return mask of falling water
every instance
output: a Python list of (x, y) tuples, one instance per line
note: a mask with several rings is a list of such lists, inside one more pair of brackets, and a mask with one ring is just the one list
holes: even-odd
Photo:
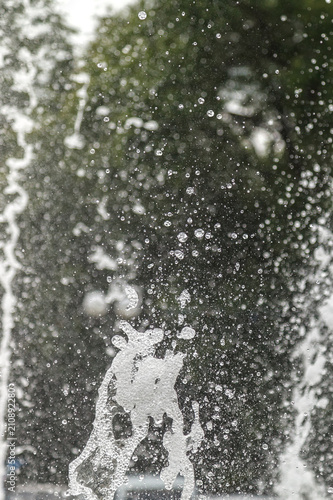
[[(154, 419), (155, 425), (162, 425), (164, 416), (169, 417), (172, 421), (170, 428), (163, 436), (163, 445), (168, 454), (168, 465), (161, 470), (161, 477), (167, 489), (171, 489), (179, 473), (184, 479), (182, 500), (189, 500), (195, 487), (193, 466), (188, 457), (187, 452), (197, 450), (204, 435), (199, 420), (199, 408), (197, 403), (193, 401), (194, 421), (189, 435), (183, 433), (183, 417), (179, 407), (175, 384), (185, 357), (184, 353), (169, 350), (163, 359), (155, 357), (155, 347), (165, 338), (162, 329), (151, 329), (145, 332), (136, 331), (127, 321), (120, 321), (120, 327), (125, 336), (114, 336), (112, 340), (115, 347), (119, 350), (100, 387), (93, 430), (86, 446), (79, 457), (71, 463), (69, 469), (70, 493), (74, 495), (83, 494), (90, 500), (112, 500), (116, 490), (126, 482), (126, 476), (133, 454), (142, 440), (147, 437), (150, 418)], [(113, 428), (113, 420), (116, 415), (126, 415), (131, 423), (131, 431), (127, 437), (116, 437)], [(126, 288), (128, 299), (128, 309), (136, 308), (138, 297), (134, 289)], [(190, 339), (196, 333), (191, 329), (192, 335), (188, 335), (189, 327), (184, 327), (177, 338)]]
[[(0, 368), (1, 372), (0, 385), (0, 457), (1, 477), (6, 475), (5, 462), (7, 451), (7, 444), (5, 438), (7, 402), (7, 388), (9, 379), (11, 352), (11, 338), (14, 325), (14, 314), (17, 301), (13, 291), (13, 284), (17, 271), (20, 267), (16, 254), (16, 248), (19, 235), (18, 217), (25, 209), (28, 199), (27, 193), (20, 184), (20, 172), (30, 164), (33, 157), (33, 146), (26, 141), (26, 135), (32, 131), (33, 122), (30, 116), (35, 107), (37, 102), (33, 87), (36, 71), (33, 64), (30, 52), (22, 47), (19, 55), (25, 62), (26, 71), (21, 70), (15, 82), (15, 74), (13, 89), (26, 92), (29, 97), (29, 103), (26, 109), (20, 111), (16, 106), (2, 106), (1, 113), (6, 115), (17, 138), (17, 145), (23, 150), (23, 157), (7, 159), (6, 166), (8, 167), (7, 184), (4, 192), (12, 201), (8, 202), (0, 216), (0, 222), (5, 228), (6, 240), (1, 242), (0, 273), (0, 281), (3, 291), (1, 303), (1, 321), (2, 333), (0, 349)], [(1, 487), (0, 492), (0, 500), (5, 498), (5, 494)]]
[[(313, 471), (308, 468), (301, 456), (310, 434), (312, 425), (311, 418), (316, 408), (327, 406), (327, 399), (321, 397), (320, 385), (325, 374), (325, 367), (327, 362), (325, 342), (325, 338), (322, 332), (323, 322), (332, 327), (332, 321), (327, 320), (326, 316), (332, 316), (332, 297), (331, 302), (327, 301), (320, 309), (321, 320), (314, 320), (308, 329), (302, 328), (303, 340), (294, 353), (294, 359), (301, 362), (302, 377), (294, 386), (292, 403), (295, 414), (294, 427), (290, 441), (287, 445), (281, 458), (280, 473), (280, 481), (276, 489), (279, 496), (285, 500), (324, 500), (326, 495), (324, 486), (320, 484)], [(319, 246), (316, 253), (316, 260), (321, 264), (317, 275), (320, 276), (320, 270), (325, 268), (331, 260), (330, 256), (325, 253), (322, 246)], [(332, 234), (320, 227), (319, 232), (322, 243), (332, 238)]]
[(326, 357), (324, 356), (325, 348), (321, 343), (322, 339), (318, 325), (313, 325), (309, 332), (306, 334), (302, 343), (298, 348), (296, 357), (300, 357), (303, 365), (304, 374), (302, 378), (296, 386), (293, 392), (293, 404), (295, 412), (295, 425), (291, 441), (287, 446), (281, 460), (281, 465), (280, 470), (281, 478), (278, 490), (279, 496), (285, 500), (322, 500), (326, 497), (324, 488), (318, 482), (313, 471), (307, 468), (306, 464), (302, 459), (301, 455), (311, 430), (311, 414), (315, 408), (321, 404), (315, 387), (320, 383), (325, 372)]
[(82, 149), (85, 143), (84, 138), (80, 133), (81, 125), (88, 97), (88, 90), (90, 79), (88, 73), (79, 73), (76, 77), (77, 83), (84, 85), (78, 90), (77, 95), (79, 98), (79, 105), (77, 114), (74, 125), (74, 131), (72, 135), (65, 138), (65, 145), (70, 149)]

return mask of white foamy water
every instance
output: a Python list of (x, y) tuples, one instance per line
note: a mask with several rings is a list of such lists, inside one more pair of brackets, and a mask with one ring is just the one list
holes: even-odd
[[(317, 500), (327, 499), (324, 485), (319, 483), (313, 470), (310, 469), (302, 458), (302, 452), (310, 435), (312, 423), (311, 421), (312, 415), (316, 408), (326, 406), (328, 401), (320, 395), (320, 384), (325, 374), (325, 368), (327, 360), (326, 355), (325, 339), (322, 333), (322, 321), (331, 329), (333, 329), (333, 316), (332, 312), (333, 300), (331, 296), (319, 309), (321, 320), (313, 320), (309, 329), (302, 328), (303, 340), (294, 352), (294, 359), (301, 361), (302, 376), (296, 383), (293, 390), (292, 402), (295, 413), (294, 429), (280, 460), (280, 481), (275, 490), (282, 500), (302, 500), (306, 499)], [(325, 268), (332, 259), (319, 245), (316, 254), (316, 259), (320, 264), (320, 268)], [(323, 241), (331, 239), (332, 233), (320, 227), (320, 235)]]
[[(116, 490), (126, 482), (126, 476), (133, 454), (142, 440), (147, 437), (150, 418), (154, 419), (155, 425), (162, 425), (165, 414), (172, 420), (171, 428), (163, 435), (163, 445), (168, 455), (168, 464), (161, 472), (161, 477), (167, 489), (171, 488), (179, 474), (184, 478), (182, 500), (189, 500), (195, 487), (193, 466), (187, 455), (188, 450), (197, 451), (203, 437), (203, 432), (199, 419), (199, 404), (193, 401), (194, 420), (190, 434), (183, 434), (183, 417), (179, 407), (175, 386), (176, 380), (183, 365), (185, 354), (168, 351), (163, 359), (154, 357), (155, 347), (165, 338), (162, 329), (153, 329), (142, 332), (136, 330), (128, 323), (122, 320), (120, 327), (125, 336), (113, 336), (113, 344), (119, 350), (105, 376), (99, 391), (99, 395), (96, 406), (96, 414), (92, 433), (86, 446), (81, 454), (69, 467), (70, 493), (75, 495), (84, 494), (88, 500), (112, 500)], [(116, 414), (126, 415), (130, 419), (132, 432), (127, 437), (116, 438), (113, 431), (112, 422)], [(133, 307), (137, 306), (133, 296)]]
[[(7, 454), (7, 443), (5, 437), (6, 428), (7, 396), (7, 389), (9, 381), (11, 353), (10, 347), (15, 320), (15, 311), (17, 300), (13, 291), (13, 285), (17, 272), (21, 268), (16, 256), (17, 244), (20, 232), (17, 221), (18, 217), (24, 210), (28, 201), (28, 195), (20, 183), (20, 172), (29, 166), (33, 158), (33, 146), (27, 143), (26, 136), (32, 131), (34, 124), (30, 117), (37, 104), (37, 99), (33, 87), (36, 71), (32, 55), (26, 48), (22, 47), (18, 55), (24, 64), (19, 73), (13, 75), (13, 91), (25, 92), (29, 97), (28, 106), (23, 109), (11, 105), (1, 106), (0, 114), (4, 115), (12, 123), (11, 127), (16, 136), (17, 146), (23, 150), (23, 156), (7, 158), (6, 165), (8, 167), (7, 184), (3, 194), (10, 200), (0, 215), (0, 222), (5, 228), (6, 239), (1, 243), (0, 266), (0, 282), (2, 289), (1, 312), (0, 376), (0, 478), (6, 474), (5, 461)], [(5, 500), (5, 491), (0, 487), (0, 500)]]
[(282, 499), (287, 500), (304, 500), (304, 498), (308, 498), (312, 500), (324, 500), (326, 496), (324, 487), (317, 482), (314, 472), (307, 467), (301, 456), (302, 449), (305, 445), (311, 429), (311, 415), (316, 406), (320, 405), (320, 398), (317, 393), (315, 386), (321, 381), (325, 373), (326, 358), (324, 353), (325, 349), (321, 344), (321, 335), (318, 327), (313, 326), (297, 350), (297, 357), (301, 357), (304, 371), (303, 377), (295, 387), (293, 393), (293, 403), (296, 414), (295, 421), (295, 425), (291, 439), (284, 452), (281, 458), (280, 473), (280, 482), (277, 488), (277, 492)]

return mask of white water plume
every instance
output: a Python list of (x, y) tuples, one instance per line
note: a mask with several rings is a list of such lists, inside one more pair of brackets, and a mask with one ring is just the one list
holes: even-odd
[[(90, 500), (112, 500), (117, 489), (126, 482), (126, 475), (133, 455), (140, 442), (147, 437), (150, 419), (154, 419), (155, 425), (162, 425), (165, 415), (173, 422), (163, 436), (163, 445), (168, 454), (168, 465), (161, 470), (161, 477), (167, 489), (171, 489), (179, 473), (184, 479), (182, 500), (189, 500), (195, 487), (193, 466), (186, 453), (191, 450), (196, 451), (201, 443), (203, 432), (199, 419), (199, 405), (193, 401), (194, 420), (191, 431), (187, 436), (183, 432), (183, 417), (179, 407), (175, 386), (176, 380), (183, 365), (185, 354), (168, 351), (163, 359), (154, 357), (155, 346), (163, 340), (164, 334), (161, 329), (152, 329), (145, 332), (137, 331), (125, 321), (121, 321), (119, 325), (126, 337), (116, 335), (112, 340), (115, 347), (119, 350), (105, 376), (99, 391), (99, 395), (96, 406), (96, 414), (92, 433), (86, 446), (79, 457), (71, 463), (69, 469), (70, 493), (74, 495), (83, 494)], [(130, 424), (129, 432), (124, 436), (115, 436), (113, 424), (114, 418), (119, 415), (126, 416)]]
[[(318, 310), (323, 321), (313, 319), (309, 329), (303, 327), (301, 331), (303, 339), (294, 352), (293, 359), (301, 362), (302, 377), (296, 383), (293, 390), (292, 399), (293, 408), (295, 413), (294, 427), (289, 441), (280, 459), (280, 479), (276, 489), (277, 494), (284, 500), (324, 500), (326, 496), (325, 488), (316, 478), (314, 471), (310, 469), (302, 458), (302, 453), (310, 436), (312, 425), (312, 415), (317, 408), (326, 406), (327, 400), (321, 397), (320, 384), (325, 376), (327, 359), (325, 337), (321, 332), (323, 326), (322, 321), (332, 328), (333, 322), (329, 322), (332, 317), (331, 307), (332, 297)], [(325, 251), (323, 246), (319, 245), (315, 257), (320, 265), (316, 275), (319, 281), (321, 271), (326, 268), (332, 257)], [(320, 242), (324, 243), (332, 239), (332, 234), (324, 228), (319, 228)]]
[[(0, 273), (0, 281), (3, 291), (1, 303), (1, 326), (2, 332), (0, 350), (0, 438), (0, 476), (6, 475), (5, 460), (7, 452), (7, 443), (5, 438), (6, 426), (7, 392), (10, 370), (11, 348), (12, 331), (15, 324), (14, 314), (17, 301), (13, 291), (13, 283), (20, 265), (16, 256), (16, 249), (20, 231), (17, 221), (18, 217), (24, 210), (28, 201), (28, 195), (20, 184), (20, 172), (29, 166), (33, 157), (33, 146), (26, 141), (26, 136), (33, 130), (33, 122), (30, 116), (38, 103), (33, 88), (33, 84), (36, 74), (32, 56), (27, 49), (22, 48), (19, 55), (25, 62), (25, 70), (21, 69), (16, 82), (14, 74), (13, 90), (26, 92), (29, 97), (29, 104), (23, 111), (14, 106), (2, 106), (0, 110), (2, 114), (6, 115), (16, 136), (18, 147), (22, 149), (24, 155), (20, 158), (14, 157), (7, 159), (6, 164), (8, 168), (7, 183), (4, 194), (10, 200), (0, 215), (0, 222), (5, 229), (6, 239), (1, 242)], [(0, 500), (4, 500), (5, 492), (0, 488)]]
[(277, 493), (285, 500), (324, 500), (326, 497), (324, 488), (317, 482), (314, 472), (307, 467), (301, 456), (302, 451), (309, 436), (311, 428), (311, 415), (316, 406), (320, 406), (320, 398), (317, 393), (316, 389), (316, 385), (320, 383), (325, 373), (326, 358), (324, 353), (325, 349), (321, 344), (322, 339), (318, 327), (313, 326), (307, 334), (301, 344), (298, 348), (295, 357), (300, 357), (302, 362), (304, 373), (303, 377), (295, 387), (293, 393), (293, 404), (296, 414), (295, 421), (295, 425), (290, 443), (287, 446), (281, 458), (280, 473), (280, 483), (277, 489)]

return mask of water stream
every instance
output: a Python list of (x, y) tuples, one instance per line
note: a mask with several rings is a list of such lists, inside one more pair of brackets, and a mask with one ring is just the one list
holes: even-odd
[(281, 476), (277, 491), (280, 497), (286, 500), (323, 500), (326, 498), (325, 489), (318, 481), (313, 471), (307, 467), (307, 465), (302, 458), (302, 452), (311, 431), (311, 415), (316, 406), (321, 404), (320, 398), (317, 393), (317, 387), (325, 373), (325, 366), (326, 362), (325, 349), (322, 343), (322, 336), (318, 325), (314, 324), (307, 334), (303, 328), (304, 339), (294, 356), (301, 359), (303, 374), (302, 378), (297, 382), (293, 391), (293, 403), (295, 414), (295, 420), (294, 429), (291, 435), (291, 439), (284, 452), (281, 458), (280, 474)]
[[(294, 421), (294, 427), (291, 431), (289, 441), (280, 459), (280, 480), (276, 488), (276, 493), (285, 500), (323, 500), (327, 498), (325, 486), (320, 483), (313, 470), (309, 468), (302, 457), (307, 447), (312, 427), (312, 415), (317, 408), (325, 408), (329, 401), (321, 395), (321, 384), (326, 372), (327, 356), (324, 324), (332, 329), (333, 323), (332, 318), (332, 297), (319, 308), (320, 318), (312, 320), (312, 324), (308, 328), (302, 327), (300, 332), (303, 339), (294, 352), (293, 357), (296, 363), (300, 363), (300, 372), (294, 374), (294, 385), (292, 399), (292, 403), (295, 416)], [(321, 271), (325, 269), (331, 261), (331, 256), (324, 251), (324, 244), (332, 239), (332, 234), (324, 228), (318, 228), (321, 242), (315, 254), (315, 258), (319, 264), (315, 282), (320, 279)]]
[[(168, 465), (162, 469), (160, 476), (167, 489), (171, 489), (179, 474), (184, 478), (182, 500), (188, 500), (194, 491), (195, 483), (193, 466), (188, 456), (188, 451), (197, 451), (203, 437), (203, 432), (199, 419), (199, 407), (197, 402), (192, 403), (194, 419), (190, 433), (185, 435), (183, 431), (184, 424), (175, 389), (176, 380), (183, 365), (185, 354), (181, 352), (176, 353), (170, 349), (163, 358), (156, 358), (155, 349), (165, 336), (161, 329), (150, 329), (144, 332), (136, 331), (127, 321), (120, 321), (120, 327), (124, 335), (115, 335), (112, 341), (118, 352), (105, 376), (98, 393), (95, 419), (92, 433), (86, 446), (79, 457), (69, 465), (70, 493), (75, 495), (82, 494), (89, 500), (112, 500), (116, 490), (126, 482), (126, 475), (133, 455), (140, 442), (147, 437), (150, 419), (154, 420), (155, 425), (161, 426), (165, 417), (171, 419), (170, 428), (163, 434), (163, 445), (168, 455)], [(119, 437), (115, 434), (113, 422), (118, 415), (126, 416), (130, 425), (127, 435)], [(136, 308), (138, 298), (134, 289), (127, 287), (128, 301), (128, 309)], [(178, 335), (179, 338), (189, 339), (188, 328), (184, 327)]]
[[(10, 371), (12, 332), (15, 324), (14, 314), (17, 301), (13, 291), (13, 285), (17, 272), (21, 267), (16, 255), (17, 245), (20, 232), (17, 220), (19, 215), (24, 211), (28, 200), (28, 195), (20, 183), (20, 172), (29, 166), (33, 157), (33, 146), (26, 141), (26, 137), (32, 130), (34, 126), (31, 115), (37, 104), (37, 99), (33, 87), (36, 71), (31, 53), (23, 47), (20, 51), (19, 56), (24, 63), (24, 68), (13, 75), (13, 90), (27, 93), (29, 97), (28, 106), (24, 109), (9, 105), (2, 106), (0, 112), (7, 117), (12, 129), (16, 135), (17, 145), (22, 149), (23, 153), (21, 157), (14, 157), (7, 159), (6, 166), (8, 170), (7, 177), (7, 185), (3, 193), (8, 198), (8, 202), (0, 216), (0, 223), (4, 229), (5, 237), (0, 244), (0, 282), (2, 289), (1, 312), (1, 327), (2, 331), (0, 349), (0, 463), (0, 477), (5, 477), (6, 473), (5, 461), (7, 453), (6, 428), (7, 406), (7, 393)], [(5, 492), (1, 486), (0, 491), (0, 500), (4, 500)]]

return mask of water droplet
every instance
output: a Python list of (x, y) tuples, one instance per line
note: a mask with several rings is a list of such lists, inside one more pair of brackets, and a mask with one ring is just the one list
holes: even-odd
[(205, 99), (201, 97), (198, 99), (198, 103), (200, 104), (204, 104), (205, 100)]
[(233, 399), (234, 395), (234, 392), (230, 389), (226, 389), (225, 392), (226, 396), (230, 399)]
[(190, 327), (184, 327), (179, 334), (178, 332), (176, 337), (187, 340), (194, 338), (194, 337), (196, 333), (194, 329)]
[(265, 442), (262, 446), (262, 447), (264, 450), (268, 450), (268, 446)]
[(201, 229), (196, 229), (194, 233), (196, 237), (200, 239), (204, 237), (204, 231)]
[(177, 249), (174, 253), (175, 257), (180, 260), (182, 260), (184, 257), (184, 253), (182, 251), (178, 250)]
[(214, 112), (213, 110), (208, 110), (207, 113), (208, 117), (213, 117), (215, 113)]
[(83, 301), (83, 307), (85, 314), (96, 317), (101, 316), (106, 314), (107, 310), (107, 306), (103, 292), (97, 291), (93, 291), (86, 294)]
[(177, 237), (180, 242), (184, 243), (188, 238), (187, 234), (183, 232), (182, 232), (178, 234)]
[(140, 11), (138, 14), (138, 18), (141, 20), (145, 20), (147, 17), (147, 13), (144, 11)]

